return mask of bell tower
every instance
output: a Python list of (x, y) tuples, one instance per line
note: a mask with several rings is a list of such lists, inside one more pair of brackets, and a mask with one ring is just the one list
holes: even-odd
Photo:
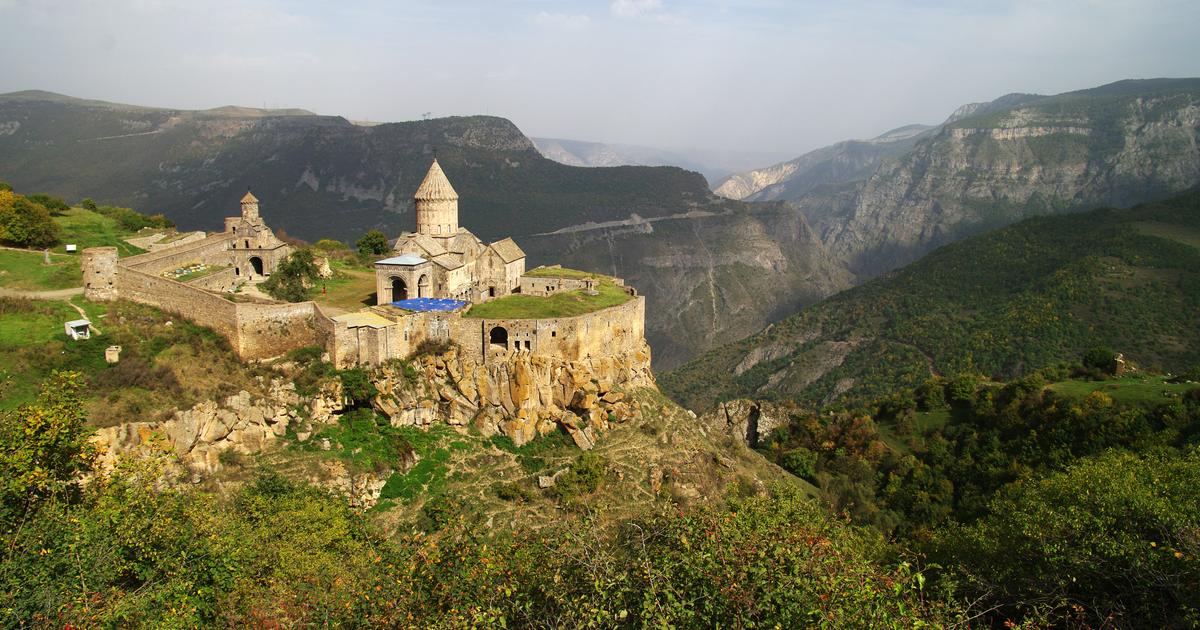
[(414, 195), (414, 201), (416, 216), (416, 232), (432, 236), (450, 236), (458, 233), (458, 196), (435, 157), (427, 174)]
[(260, 218), (259, 211), (259, 200), (248, 190), (244, 197), (240, 200), (241, 206), (241, 213), (244, 220), (251, 221), (256, 221)]

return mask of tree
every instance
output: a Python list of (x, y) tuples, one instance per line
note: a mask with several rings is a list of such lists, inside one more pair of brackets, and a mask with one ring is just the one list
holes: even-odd
[(365, 256), (382, 255), (390, 251), (390, 244), (385, 234), (378, 230), (373, 229), (368, 232), (355, 243), (359, 253)]
[(51, 196), (44, 193), (35, 193), (37, 194), (25, 195), (26, 199), (44, 207), (53, 215), (60, 216), (71, 208), (63, 199)]
[(44, 248), (56, 244), (59, 240), (59, 228), (45, 207), (26, 198), (7, 191), (0, 191), (0, 241), (23, 247)]
[(299, 249), (288, 255), (278, 266), (268, 279), (260, 285), (269, 295), (278, 299), (290, 302), (298, 302), (306, 300), (308, 289), (319, 276), (319, 272), (312, 251), (307, 249)]
[(1195, 627), (1200, 619), (1200, 495), (1200, 449), (1183, 454), (1141, 456), (1115, 451), (1071, 465), (1067, 470), (1042, 479), (1020, 481), (991, 502), (988, 516), (970, 526), (950, 529), (935, 541), (933, 559), (943, 565), (955, 567), (966, 600), (979, 598), (983, 606), (999, 606), (995, 622), (1042, 612), (1061, 619), (1066, 626)]
[(79, 476), (91, 469), (96, 455), (95, 448), (87, 442), (91, 432), (86, 425), (79, 394), (84, 379), (78, 372), (56, 372), (43, 384), (37, 402), (0, 415), (0, 522), (9, 522), (43, 500), (55, 496), (74, 493)]
[(85, 198), (80, 202), (80, 206), (87, 210), (94, 212), (97, 211), (98, 207), (94, 200), (90, 198)]

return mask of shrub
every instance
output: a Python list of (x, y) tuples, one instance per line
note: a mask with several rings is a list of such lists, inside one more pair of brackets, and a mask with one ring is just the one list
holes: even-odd
[(60, 228), (45, 207), (24, 197), (7, 192), (0, 192), (0, 241), (21, 247), (42, 248), (51, 246), (59, 242)]
[(44, 207), (54, 216), (61, 216), (71, 208), (64, 200), (42, 193), (35, 193), (37, 194), (25, 195), (26, 199)]
[(593, 451), (586, 451), (580, 455), (567, 471), (560, 475), (551, 490), (551, 495), (562, 502), (569, 502), (584, 495), (594, 492), (598, 489), (606, 472), (607, 466), (603, 457)]
[(308, 288), (320, 276), (312, 251), (308, 249), (298, 249), (287, 256), (277, 267), (268, 279), (259, 285), (266, 292), (274, 298), (290, 302), (300, 302), (308, 299)]
[(372, 229), (362, 236), (356, 243), (356, 247), (361, 255), (368, 256), (376, 256), (385, 254), (389, 252), (391, 248), (390, 244), (386, 235), (381, 231)]
[(342, 385), (344, 395), (356, 405), (367, 403), (378, 394), (378, 390), (372, 382), (367, 371), (360, 367), (356, 367), (337, 372)]

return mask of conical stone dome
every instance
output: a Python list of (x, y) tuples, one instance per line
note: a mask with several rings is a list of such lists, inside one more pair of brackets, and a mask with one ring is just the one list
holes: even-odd
[(435, 157), (427, 174), (414, 195), (414, 200), (431, 201), (458, 200), (459, 197), (447, 178)]

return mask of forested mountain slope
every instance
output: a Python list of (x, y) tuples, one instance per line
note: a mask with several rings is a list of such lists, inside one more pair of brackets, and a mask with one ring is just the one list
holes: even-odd
[(1200, 193), (1192, 192), (1161, 202), (1147, 203), (1128, 210), (1107, 209), (1054, 217), (1035, 218), (941, 248), (912, 265), (828, 299), (749, 338), (711, 351), (660, 379), (665, 389), (692, 408), (703, 408), (720, 399), (740, 396), (794, 398), (804, 401), (866, 400), (900, 387), (913, 386), (936, 374), (949, 375), (967, 371), (1008, 378), (1059, 360), (1074, 358), (1097, 346), (1109, 346), (1144, 367), (1165, 370), (1182, 369), (1200, 362)]

